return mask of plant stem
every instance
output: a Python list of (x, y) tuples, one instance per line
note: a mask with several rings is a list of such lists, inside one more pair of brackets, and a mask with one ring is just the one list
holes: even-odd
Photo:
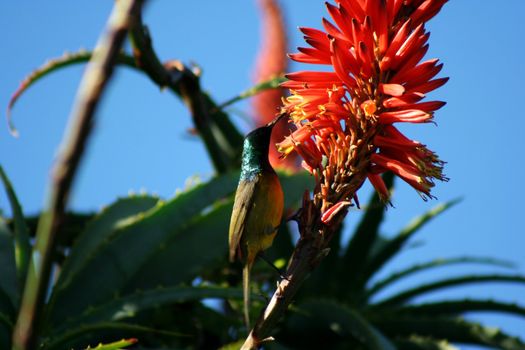
[(126, 36), (127, 32), (141, 7), (143, 0), (117, 0), (105, 30), (100, 38), (91, 60), (83, 76), (70, 117), (70, 123), (61, 145), (59, 154), (53, 168), (46, 207), (39, 221), (33, 257), (34, 269), (29, 269), (20, 310), (13, 334), (13, 350), (30, 350), (37, 348), (37, 333), (48, 288), (52, 265), (52, 257), (54, 250), (56, 236), (64, 217), (69, 195), (79, 164), (94, 122), (94, 116), (103, 92), (112, 74), (113, 69)]
[(328, 253), (328, 246), (334, 233), (340, 225), (346, 214), (346, 211), (340, 213), (329, 226), (319, 225), (319, 217), (316, 213), (316, 206), (313, 201), (305, 199), (299, 219), (299, 229), (301, 236), (295, 248), (289, 265), (285, 274), (286, 279), (281, 280), (271, 299), (265, 309), (261, 314), (254, 327), (249, 334), (242, 347), (241, 350), (248, 350), (257, 349), (265, 341), (272, 340), (271, 334), (277, 323), (285, 313), (304, 281), (308, 276)]

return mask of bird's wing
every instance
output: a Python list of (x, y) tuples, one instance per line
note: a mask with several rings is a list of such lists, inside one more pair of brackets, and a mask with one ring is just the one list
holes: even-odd
[(232, 262), (235, 258), (237, 249), (238, 250), (242, 235), (243, 235), (248, 216), (253, 206), (253, 202), (255, 198), (255, 192), (257, 188), (257, 185), (260, 181), (260, 176), (256, 176), (252, 181), (240, 181), (236, 193), (230, 224), (229, 235), (229, 257)]

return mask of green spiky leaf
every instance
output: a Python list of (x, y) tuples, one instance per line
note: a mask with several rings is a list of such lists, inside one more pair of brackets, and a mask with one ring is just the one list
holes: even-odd
[[(141, 267), (127, 285), (125, 291), (130, 292), (138, 288), (143, 289), (158, 285), (172, 286), (182, 282), (188, 283), (197, 276), (212, 267), (218, 265), (218, 261), (225, 258), (227, 250), (227, 235), (233, 202), (233, 196), (230, 199), (217, 204), (204, 214), (187, 221), (180, 227), (159, 244), (159, 249), (152, 250)], [(281, 180), (285, 195), (285, 205), (288, 209), (298, 202), (304, 192), (311, 184), (311, 177), (302, 173), (294, 175), (281, 175)], [(173, 268), (165, 268), (169, 265)]]
[[(145, 213), (141, 213), (115, 227), (109, 238), (97, 250), (95, 255), (91, 256), (70, 279), (59, 281), (51, 298), (51, 307), (53, 319), (57, 321), (62, 320), (68, 315), (79, 313), (88, 306), (107, 300), (123, 289), (130, 280), (152, 255), (162, 250), (167, 240), (179, 234), (191, 220), (195, 220), (212, 203), (231, 194), (234, 190), (238, 180), (238, 173), (231, 173), (213, 179), (206, 183), (198, 185), (179, 194), (169, 202), (156, 206)], [(84, 286), (97, 286), (97, 288), (88, 288)]]
[(398, 349), (407, 350), (460, 350), (454, 346), (450, 344), (445, 340), (439, 340), (429, 337), (422, 337), (415, 335), (409, 336), (411, 337), (400, 339), (396, 339), (395, 343)]
[(59, 284), (65, 284), (86, 262), (90, 257), (97, 253), (99, 247), (106, 241), (111, 239), (111, 235), (115, 232), (116, 228), (139, 215), (149, 210), (159, 203), (159, 198), (143, 195), (119, 199), (114, 203), (103, 210), (86, 226), (65, 262), (60, 275)]
[(278, 76), (273, 78), (272, 78), (257, 84), (249, 89), (242, 91), (239, 95), (235, 96), (224, 102), (220, 104), (217, 108), (219, 109), (223, 109), (237, 102), (255, 95), (266, 90), (279, 88), (280, 84), (289, 80), (283, 76)]
[[(362, 274), (364, 265), (379, 234), (379, 228), (383, 220), (385, 213), (385, 206), (375, 191), (369, 201), (369, 205), (354, 232), (341, 261), (339, 268), (341, 277), (348, 281), (350, 292), (354, 289), (359, 289), (364, 283)], [(394, 177), (392, 173), (388, 172), (383, 177), (386, 186), (391, 189), (393, 185)], [(349, 290), (340, 289), (341, 295), (348, 294)]]
[(0, 219), (0, 299), (0, 312), (10, 315), (14, 313), (15, 308), (14, 305), (18, 305), (19, 293), (15, 259), (15, 250), (12, 235), (1, 216)]
[[(205, 298), (242, 300), (242, 291), (238, 289), (213, 287), (174, 287), (172, 288), (159, 288), (124, 296), (92, 308), (87, 309), (83, 313), (68, 320), (52, 331), (54, 335), (60, 334), (66, 330), (76, 328), (82, 325), (94, 324), (99, 322), (110, 321), (122, 321), (134, 317), (141, 312), (156, 308), (161, 308), (172, 304), (205, 299)], [(259, 296), (253, 295), (253, 299), (259, 299)]]
[(437, 302), (433, 302), (416, 305), (408, 305), (400, 308), (395, 312), (402, 314), (427, 315), (432, 316), (438, 315), (449, 316), (454, 316), (466, 312), (488, 312), (507, 313), (525, 317), (525, 308), (513, 303), (507, 303), (490, 300), (477, 300), (465, 299), (463, 300), (456, 300)]
[(514, 266), (512, 263), (502, 260), (486, 257), (458, 257), (456, 258), (438, 259), (428, 262), (414, 265), (410, 267), (394, 273), (374, 283), (371, 287), (367, 289), (366, 296), (370, 297), (399, 280), (410, 275), (430, 269), (440, 267), (459, 264), (479, 264), (507, 268), (513, 268)]
[(119, 338), (138, 337), (141, 335), (153, 335), (173, 337), (186, 337), (187, 335), (165, 330), (120, 322), (101, 322), (99, 323), (86, 325), (70, 330), (61, 334), (55, 338), (49, 338), (44, 340), (45, 348), (49, 350), (59, 350), (81, 348), (87, 347), (95, 339), (100, 339), (109, 334), (112, 338)]
[(10, 349), (11, 347), (11, 336), (13, 325), (9, 317), (1, 312), (0, 313), (0, 348), (3, 349)]
[[(312, 337), (321, 339), (321, 343), (328, 342), (329, 338), (353, 340), (360, 343), (370, 350), (392, 350), (396, 348), (386, 337), (356, 311), (342, 304), (331, 301), (310, 300), (297, 305), (297, 311), (291, 315), (287, 324), (299, 334), (306, 339), (304, 341), (309, 342)], [(311, 337), (307, 337), (309, 333)]]
[(243, 340), (235, 341), (237, 342), (230, 343), (221, 347), (219, 350), (237, 350), (241, 348), (244, 343), (244, 338)]
[(157, 285), (173, 286), (182, 282), (189, 282), (208, 266), (214, 265), (225, 256), (227, 249), (227, 233), (233, 202), (231, 199), (217, 205), (209, 212), (191, 220), (174, 230), (153, 249), (145, 255), (143, 263), (126, 285), (124, 291), (129, 292), (138, 288), (145, 289)]
[(384, 264), (399, 252), (406, 242), (426, 224), (439, 215), (456, 204), (459, 203), (460, 199), (457, 199), (441, 204), (419, 217), (415, 219), (396, 236), (392, 239), (383, 244), (383, 245), (367, 262), (364, 268), (364, 281), (368, 281), (370, 277), (382, 268)]
[(93, 348), (89, 346), (85, 349), (87, 350), (119, 350), (126, 347), (130, 346), (138, 342), (138, 340), (134, 338), (129, 338), (131, 339), (124, 339), (114, 342), (106, 344), (100, 344), (94, 348)]
[[(340, 293), (342, 294), (341, 289), (347, 289), (345, 288), (341, 288), (341, 282), (338, 268), (340, 267), (341, 263), (340, 249), (341, 245), (340, 242), (342, 233), (344, 229), (344, 224), (342, 224), (336, 230), (331, 241), (329, 254), (324, 258), (322, 262), (311, 274), (304, 282), (301, 288), (301, 296), (306, 298), (311, 297), (331, 297)], [(345, 276), (345, 282), (348, 280)]]
[[(63, 223), (57, 232), (56, 245), (62, 248), (71, 247), (85, 227), (87, 223), (94, 219), (95, 213), (91, 212), (76, 212), (70, 211), (65, 213)], [(34, 237), (36, 233), (40, 213), (24, 217), (30, 236)], [(14, 230), (14, 223), (12, 219), (8, 219), (7, 222), (10, 229)]]
[(392, 307), (390, 306), (400, 305), (409, 301), (414, 297), (418, 297), (431, 292), (445, 288), (467, 284), (486, 282), (507, 282), (525, 284), (525, 276), (515, 275), (487, 274), (489, 275), (470, 275), (441, 280), (427, 284), (423, 284), (396, 294), (381, 301), (375, 304), (374, 308)]
[(220, 174), (239, 168), (243, 142), (244, 138), (231, 121), (228, 115), (223, 111), (217, 108), (215, 101), (206, 93), (200, 91), (201, 100), (203, 105), (200, 111), (193, 110), (194, 123), (199, 134), (205, 144), (208, 153), (214, 165), (215, 170)]
[[(89, 62), (93, 54), (92, 51), (80, 50), (72, 53), (67, 52), (62, 56), (57, 58), (51, 59), (35, 70), (23, 80), (11, 98), (8, 105), (7, 112), (8, 123), (11, 133), (15, 136), (19, 135), (11, 120), (11, 112), (16, 102), (27, 89), (41, 79), (54, 72), (72, 65)], [(118, 57), (118, 63), (134, 68), (137, 68), (133, 57), (122, 53)]]
[(426, 318), (420, 317), (402, 317), (396, 316), (392, 318), (382, 316), (373, 321), (386, 335), (399, 337), (408, 336), (415, 334), (439, 339), (446, 339), (452, 343), (460, 343), (486, 346), (506, 350), (521, 350), (525, 349), (525, 344), (519, 339), (509, 335), (496, 328), (491, 328), (483, 326), (477, 323), (466, 321), (460, 318), (448, 318), (430, 317)]
[(31, 246), (29, 238), (29, 233), (24, 218), (22, 209), (12, 185), (9, 179), (0, 165), (0, 177), (4, 185), (12, 210), (15, 230), (14, 231), (15, 257), (18, 281), (19, 288), (22, 290), (25, 282), (27, 271), (29, 267), (31, 259)]

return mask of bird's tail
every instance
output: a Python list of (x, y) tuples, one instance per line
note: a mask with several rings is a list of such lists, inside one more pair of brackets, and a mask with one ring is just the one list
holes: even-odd
[(249, 333), (250, 330), (250, 319), (249, 315), (250, 303), (250, 276), (251, 264), (248, 263), (244, 265), (243, 270), (243, 290), (244, 310), (244, 314), (245, 324)]

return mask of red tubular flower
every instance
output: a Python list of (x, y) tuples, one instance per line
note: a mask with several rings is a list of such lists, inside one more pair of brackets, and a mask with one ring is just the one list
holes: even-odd
[(391, 170), (426, 198), (432, 197), (430, 192), (435, 180), (447, 180), (442, 173), (443, 162), (424, 145), (403, 135), (393, 124), (400, 123), (427, 123), (433, 121), (434, 113), (446, 103), (438, 101), (421, 102), (427, 93), (445, 84), (448, 78), (435, 78), (442, 68), (437, 59), (422, 61), (428, 49), (429, 34), (425, 28), (425, 23), (437, 14), (447, 0), (335, 0), (336, 5), (326, 3), (331, 20), (323, 19), (324, 31), (310, 28), (301, 28), (306, 42), (311, 46), (289, 56), (293, 61), (330, 66), (331, 70), (298, 71), (287, 75), (289, 81), (281, 85), (290, 89), (291, 95), (284, 101), (284, 109), (298, 129), (278, 145), (284, 156), (295, 150), (304, 158), (303, 164), (318, 180), (317, 196), (321, 199), (321, 211), (327, 219), (340, 210), (330, 208), (345, 208), (354, 197), (356, 192), (367, 178), (386, 202), (389, 193), (379, 174)]

